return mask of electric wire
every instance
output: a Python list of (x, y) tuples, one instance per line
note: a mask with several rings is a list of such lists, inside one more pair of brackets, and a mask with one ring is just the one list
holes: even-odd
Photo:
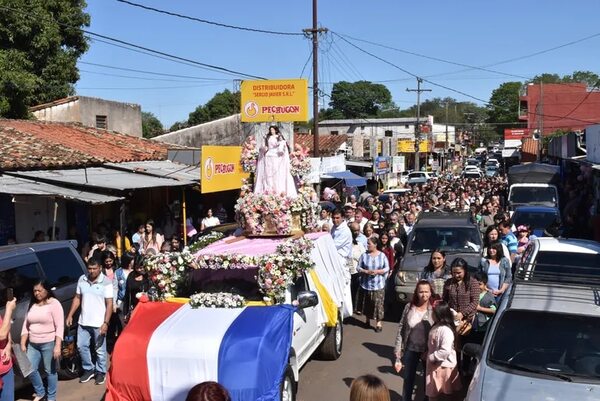
[(304, 33), (300, 32), (287, 32), (268, 30), (244, 27), (212, 21), (164, 10), (152, 7), (126, 0), (115, 0), (118, 2), (150, 11), (193, 21), (216, 26), (232, 29), (250, 32), (259, 33), (288, 36), (304, 36)]
[(142, 70), (123, 67), (109, 65), (82, 61), (78, 61), (79, 64), (101, 67), (103, 68), (119, 70), (123, 71), (134, 72), (159, 76), (173, 77), (180, 78), (186, 78), (195, 80), (218, 81), (228, 81), (230, 79), (201, 77), (195, 76), (176, 74), (165, 73), (153, 71)]

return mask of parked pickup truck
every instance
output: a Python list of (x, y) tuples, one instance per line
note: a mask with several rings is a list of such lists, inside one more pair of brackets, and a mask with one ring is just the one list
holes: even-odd
[[(191, 293), (241, 295), (245, 298), (245, 304), (232, 306), (222, 304), (204, 305), (194, 308), (185, 300), (175, 302), (148, 302), (138, 304), (127, 326), (118, 340), (112, 357), (107, 400), (184, 400), (187, 392), (193, 385), (205, 381), (217, 381), (228, 389), (234, 401), (246, 401), (270, 399), (294, 400), (301, 369), (313, 354), (325, 360), (336, 360), (342, 353), (343, 335), (342, 319), (351, 314), (351, 305), (346, 304), (347, 277), (331, 236), (327, 233), (316, 233), (305, 236), (314, 242), (310, 257), (315, 267), (302, 272), (286, 290), (284, 302), (273, 305), (266, 303), (256, 280), (264, 269), (249, 265), (243, 268), (226, 267), (223, 263), (220, 267), (192, 269), (187, 281)], [(277, 245), (286, 241), (281, 239), (229, 237), (198, 251), (196, 258), (236, 255), (243, 257), (258, 257), (274, 254)]]

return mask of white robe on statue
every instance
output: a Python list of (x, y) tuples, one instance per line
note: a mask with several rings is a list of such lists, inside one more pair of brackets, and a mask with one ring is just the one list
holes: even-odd
[(267, 193), (283, 194), (289, 197), (297, 197), (297, 192), (295, 183), (290, 171), (290, 161), (288, 149), (285, 140), (278, 140), (276, 135), (272, 135), (268, 137), (268, 146), (266, 150), (261, 149), (257, 164), (254, 193), (258, 194)]

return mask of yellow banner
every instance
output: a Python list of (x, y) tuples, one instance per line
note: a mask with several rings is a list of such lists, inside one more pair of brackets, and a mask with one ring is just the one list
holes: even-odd
[(288, 80), (274, 80), (242, 81), (241, 86), (241, 122), (278, 122), (309, 121), (308, 94), (308, 84), (306, 79), (290, 79)]
[(383, 146), (382, 140), (377, 140), (377, 155), (381, 155), (382, 153), (382, 144)]
[(238, 146), (202, 146), (201, 155), (201, 193), (207, 193), (216, 192), (241, 188), (242, 180), (248, 178), (249, 174), (243, 171), (240, 162), (242, 148)]
[[(414, 140), (408, 139), (399, 139), (397, 143), (397, 153), (415, 153)], [(423, 153), (432, 151), (429, 145), (429, 141), (421, 141), (419, 144), (419, 152), (423, 152)]]

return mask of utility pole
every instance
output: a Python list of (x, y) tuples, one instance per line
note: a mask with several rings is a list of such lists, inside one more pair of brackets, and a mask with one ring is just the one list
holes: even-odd
[(312, 51), (313, 71), (312, 73), (313, 77), (313, 150), (313, 157), (319, 157), (319, 124), (318, 115), (319, 111), (318, 100), (319, 91), (318, 86), (318, 34), (329, 31), (325, 28), (318, 28), (317, 13), (317, 0), (312, 1), (313, 20), (311, 29), (304, 29), (303, 31), (306, 35), (311, 34), (312, 36), (313, 47)]
[(417, 120), (415, 126), (415, 166), (414, 170), (419, 172), (420, 168), (420, 159), (419, 161), (420, 155), (419, 149), (420, 143), (420, 92), (431, 92), (431, 89), (421, 89), (421, 83), (423, 82), (423, 78), (417, 77), (417, 89), (412, 89), (406, 88), (407, 92), (417, 92), (417, 117), (416, 115)]
[(448, 123), (448, 108), (449, 104), (447, 101), (445, 104), (445, 136), (444, 157), (444, 170), (445, 172), (448, 168), (448, 160), (449, 144)]
[(543, 81), (540, 81), (540, 99), (537, 105), (538, 130), (537, 157), (536, 156), (537, 162), (541, 161), (542, 146), (543, 130), (543, 114), (544, 98), (543, 85)]

